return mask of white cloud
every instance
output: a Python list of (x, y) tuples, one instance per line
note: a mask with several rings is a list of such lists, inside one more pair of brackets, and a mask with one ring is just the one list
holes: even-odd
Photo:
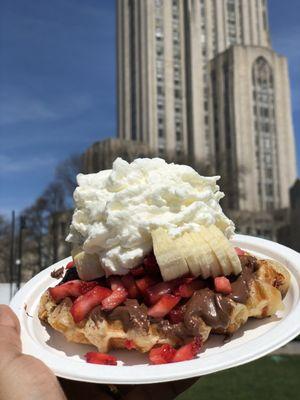
[(45, 98), (39, 98), (10, 88), (9, 90), (4, 90), (0, 95), (0, 125), (6, 125), (29, 121), (46, 121), (57, 120), (77, 114), (88, 109), (92, 103), (91, 95), (77, 94), (66, 96), (60, 96), (58, 101), (50, 101)]
[(38, 168), (54, 166), (58, 160), (53, 157), (44, 157), (46, 156), (40, 157), (36, 156), (28, 159), (13, 158), (5, 155), (0, 155), (0, 174), (14, 173), (19, 172), (26, 172), (33, 171)]

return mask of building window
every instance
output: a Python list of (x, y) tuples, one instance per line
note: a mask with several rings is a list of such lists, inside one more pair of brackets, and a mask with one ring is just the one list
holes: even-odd
[(255, 135), (256, 137), (255, 143), (256, 147), (256, 165), (260, 181), (260, 185), (259, 198), (262, 209), (272, 209), (276, 201), (276, 191), (277, 163), (275, 158), (277, 145), (275, 125), (275, 108), (273, 91), (274, 91), (273, 71), (265, 58), (259, 56), (254, 63), (252, 69), (253, 99), (253, 108), (257, 111), (253, 113)]

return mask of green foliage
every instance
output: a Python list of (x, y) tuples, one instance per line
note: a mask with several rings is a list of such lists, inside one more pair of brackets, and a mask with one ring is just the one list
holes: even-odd
[(299, 398), (300, 388), (300, 382), (299, 378), (300, 370), (300, 356), (269, 356), (254, 362), (238, 367), (221, 372), (201, 377), (195, 385), (185, 392), (176, 398), (176, 400), (194, 400), (198, 399), (221, 400), (229, 399), (234, 400), (264, 400), (267, 398), (274, 400), (287, 400)]

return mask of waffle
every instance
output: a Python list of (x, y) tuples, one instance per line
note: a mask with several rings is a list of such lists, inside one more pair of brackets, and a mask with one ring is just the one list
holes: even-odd
[[(176, 335), (167, 336), (158, 329), (157, 323), (151, 323), (147, 333), (132, 329), (125, 331), (121, 321), (109, 321), (101, 315), (101, 311), (99, 307), (92, 311), (89, 317), (79, 323), (74, 323), (70, 310), (72, 303), (71, 298), (66, 298), (58, 304), (54, 302), (47, 290), (41, 298), (38, 315), (41, 320), (48, 323), (51, 327), (60, 332), (71, 342), (95, 345), (99, 352), (107, 352), (112, 349), (127, 348), (128, 341), (132, 341), (139, 352), (147, 352), (155, 345), (168, 343), (174, 346), (178, 346), (184, 343), (184, 339)], [(203, 321), (199, 325), (199, 334), (205, 342), (211, 333), (226, 334), (234, 334), (250, 317), (263, 318), (273, 315), (277, 311), (283, 309), (282, 299), (285, 295), (288, 289), (290, 281), (290, 276), (287, 270), (280, 263), (270, 260), (257, 260), (257, 267), (250, 285), (250, 296), (245, 304), (240, 303), (230, 300), (232, 307), (229, 323), (225, 329), (213, 329)], [(96, 318), (99, 311), (100, 318)]]

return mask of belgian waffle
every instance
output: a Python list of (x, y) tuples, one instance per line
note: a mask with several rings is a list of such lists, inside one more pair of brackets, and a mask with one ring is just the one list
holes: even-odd
[[(53, 300), (48, 290), (42, 295), (38, 314), (39, 318), (64, 335), (68, 341), (78, 343), (95, 345), (99, 352), (107, 352), (112, 349), (121, 348), (127, 348), (128, 341), (134, 344), (136, 349), (142, 352), (147, 352), (155, 345), (168, 343), (174, 346), (179, 346), (186, 340), (179, 336), (166, 335), (159, 330), (156, 322), (151, 322), (147, 333), (132, 329), (126, 331), (120, 320), (110, 321), (101, 315), (97, 319), (97, 309), (93, 310), (89, 316), (79, 323), (75, 323), (70, 312), (72, 301), (69, 297), (57, 303)], [(250, 317), (259, 318), (264, 318), (272, 315), (283, 308), (282, 300), (288, 289), (290, 281), (290, 275), (284, 266), (277, 262), (270, 260), (257, 260), (257, 266), (250, 284), (250, 294), (246, 303), (242, 304), (230, 299), (231, 309), (229, 324), (223, 329), (219, 328), (215, 329), (203, 321), (199, 325), (199, 334), (202, 338), (203, 342), (207, 340), (210, 333), (231, 334), (237, 331)]]

